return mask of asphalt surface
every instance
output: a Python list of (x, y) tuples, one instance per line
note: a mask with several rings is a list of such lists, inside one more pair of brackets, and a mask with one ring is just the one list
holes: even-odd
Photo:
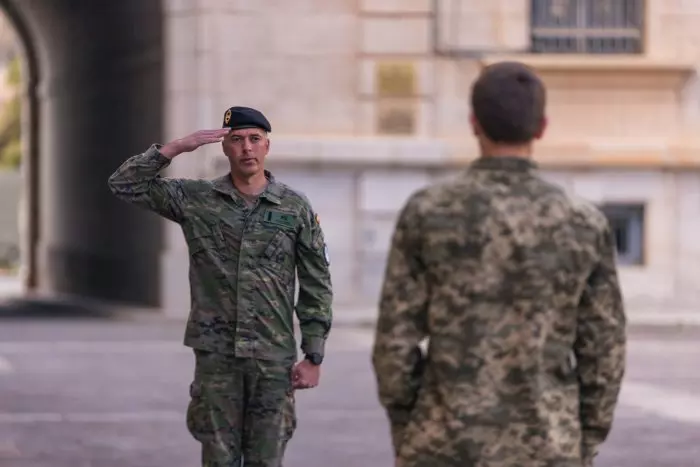
[[(192, 467), (200, 465), (198, 446), (185, 430), (184, 417), (193, 365), (191, 353), (181, 345), (182, 324), (161, 319), (82, 319), (63, 320), (51, 319), (0, 319), (0, 467)], [(597, 465), (604, 467), (700, 467), (700, 330), (633, 330), (630, 348), (628, 373), (611, 438), (604, 446)], [(334, 330), (320, 388), (298, 394), (299, 426), (287, 454), (285, 467), (371, 467), (392, 466), (387, 424), (376, 398), (375, 385), (369, 362), (371, 331), (347, 328)]]

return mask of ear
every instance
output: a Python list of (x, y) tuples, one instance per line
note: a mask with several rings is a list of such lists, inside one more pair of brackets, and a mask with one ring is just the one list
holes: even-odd
[(470, 124), (472, 128), (472, 131), (475, 136), (479, 136), (482, 132), (479, 124), (476, 118), (472, 112), (469, 117)]
[(543, 117), (541, 121), (540, 126), (538, 130), (534, 135), (535, 139), (541, 139), (543, 136), (547, 127), (548, 123), (547, 117)]

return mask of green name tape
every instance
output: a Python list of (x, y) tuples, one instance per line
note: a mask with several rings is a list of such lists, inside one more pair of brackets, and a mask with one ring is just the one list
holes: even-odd
[(263, 218), (264, 222), (278, 225), (286, 227), (294, 227), (296, 219), (294, 215), (288, 213), (277, 211), (271, 210), (267, 210), (264, 214)]

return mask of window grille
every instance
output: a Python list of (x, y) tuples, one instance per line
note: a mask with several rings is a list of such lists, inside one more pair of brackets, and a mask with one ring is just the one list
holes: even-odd
[(629, 54), (637, 54), (642, 52), (643, 36), (644, 0), (532, 0), (531, 11), (532, 52), (536, 53)]

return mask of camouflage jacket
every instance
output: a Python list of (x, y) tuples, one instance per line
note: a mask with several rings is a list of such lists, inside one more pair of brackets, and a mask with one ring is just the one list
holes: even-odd
[[(396, 453), (402, 467), (436, 467), (456, 465), (487, 467), (577, 467), (591, 465), (598, 448), (610, 430), (625, 367), (626, 321), (616, 269), (614, 244), (605, 215), (589, 203), (573, 198), (536, 175), (535, 164), (523, 158), (480, 158), (455, 180), (420, 190), (410, 197), (400, 214), (393, 237), (382, 290), (373, 359), (380, 400), (388, 412)], [(427, 338), (428, 350), (424, 356), (416, 349)]]
[[(323, 232), (307, 198), (275, 180), (271, 173), (266, 171), (269, 183), (254, 207), (249, 207), (234, 187), (229, 174), (213, 180), (167, 179), (157, 175), (171, 162), (158, 151), (160, 145), (153, 145), (145, 153), (129, 158), (109, 179), (110, 190), (120, 199), (155, 212), (181, 225), (188, 246), (191, 307), (183, 344), (194, 348), (245, 357), (275, 360), (295, 359), (297, 354), (293, 323), (295, 310), (301, 327), (303, 353), (323, 353), (325, 341), (330, 331), (332, 293), (328, 259)], [(298, 276), (299, 296), (295, 307), (295, 275)]]

